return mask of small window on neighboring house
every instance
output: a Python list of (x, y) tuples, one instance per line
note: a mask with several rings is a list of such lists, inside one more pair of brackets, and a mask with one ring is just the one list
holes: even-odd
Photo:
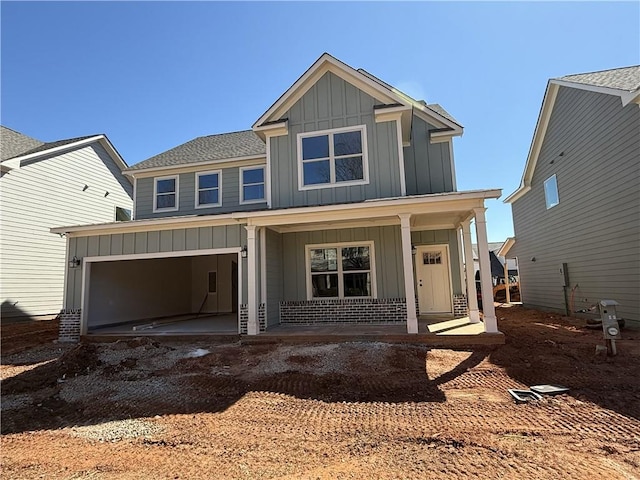
[(298, 134), (298, 147), (299, 189), (307, 189), (339, 186), (344, 185), (368, 183), (368, 165), (366, 143), (366, 127), (362, 126), (336, 129), (327, 131)]
[(196, 208), (211, 207), (220, 206), (222, 203), (220, 184), (221, 185), (221, 171), (215, 171), (213, 172), (202, 172), (196, 174), (196, 182), (197, 186), (196, 199)]
[(559, 204), (559, 197), (558, 192), (556, 175), (555, 174), (550, 177), (544, 182), (544, 189), (546, 205), (546, 208), (549, 209)]
[(169, 211), (178, 209), (178, 176), (172, 176), (170, 177), (160, 177), (154, 179), (154, 211)]
[(264, 202), (265, 198), (265, 171), (264, 167), (246, 167), (240, 169), (241, 195), (241, 203), (247, 203)]
[(217, 293), (217, 271), (213, 271), (208, 273), (208, 293)]
[(116, 206), (115, 208), (116, 214), (116, 221), (127, 221), (131, 220), (131, 210)]

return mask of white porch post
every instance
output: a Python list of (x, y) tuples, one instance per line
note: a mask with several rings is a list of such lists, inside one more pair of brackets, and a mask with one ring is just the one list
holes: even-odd
[(479, 323), (480, 319), (478, 307), (476, 287), (474, 273), (474, 267), (471, 235), (470, 226), (470, 219), (463, 222), (462, 225), (464, 251), (467, 298), (469, 313), (469, 318), (472, 323)]
[(476, 230), (480, 268), (481, 287), (482, 293), (483, 317), (485, 328), (485, 332), (492, 333), (497, 333), (498, 331), (493, 300), (493, 286), (491, 278), (491, 270), (486, 227), (485, 210), (483, 207), (474, 209), (476, 221)]
[(401, 242), (403, 262), (405, 290), (407, 313), (407, 332), (411, 334), (418, 333), (418, 322), (415, 301), (415, 286), (413, 268), (413, 263), (411, 239), (410, 222), (411, 214), (399, 214), (401, 225)]
[(248, 335), (256, 335), (259, 333), (257, 303), (258, 305), (257, 297), (258, 293), (257, 284), (257, 255), (256, 226), (252, 225), (246, 225), (247, 235), (247, 255), (248, 301), (247, 305), (248, 309), (248, 318), (247, 331)]

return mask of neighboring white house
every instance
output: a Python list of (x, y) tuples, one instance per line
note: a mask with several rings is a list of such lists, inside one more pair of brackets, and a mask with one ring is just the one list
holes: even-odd
[(2, 207), (0, 218), (0, 288), (2, 317), (36, 317), (59, 314), (62, 304), (66, 266), (69, 260), (65, 258), (66, 239), (50, 233), (51, 226), (70, 223), (99, 223), (109, 221), (131, 219), (133, 189), (131, 183), (121, 172), (127, 165), (104, 134), (45, 143), (5, 127), (0, 127), (0, 200)]
[[(488, 245), (489, 251), (494, 253), (496, 257), (502, 265), (502, 269), (504, 269), (505, 260), (506, 260), (508, 268), (510, 275), (517, 276), (517, 260), (514, 258), (505, 259), (505, 256), (500, 255), (500, 251), (506, 242), (489, 242)], [(477, 273), (480, 269), (477, 246), (477, 244), (472, 244), (472, 248), (474, 268), (474, 278)], [(502, 270), (500, 274), (503, 274)]]

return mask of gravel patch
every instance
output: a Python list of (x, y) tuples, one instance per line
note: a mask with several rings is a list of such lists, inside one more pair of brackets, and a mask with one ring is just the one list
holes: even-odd
[(116, 442), (124, 439), (137, 438), (150, 438), (162, 431), (161, 427), (154, 423), (149, 421), (137, 419), (125, 419), (93, 425), (81, 426), (73, 427), (66, 430), (70, 435), (83, 438), (105, 442)]

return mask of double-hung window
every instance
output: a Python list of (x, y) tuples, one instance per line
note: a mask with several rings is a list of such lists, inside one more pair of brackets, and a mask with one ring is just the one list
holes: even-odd
[(240, 168), (240, 177), (241, 203), (250, 203), (265, 202), (265, 169), (262, 167), (246, 167)]
[(347, 244), (307, 246), (307, 271), (308, 299), (328, 298), (376, 297), (375, 289), (373, 251), (373, 242), (360, 242)]
[(311, 132), (298, 134), (298, 151), (299, 185), (300, 190), (368, 183), (368, 166), (366, 140), (366, 127), (362, 125), (317, 132)]
[(158, 177), (154, 179), (154, 212), (169, 211), (178, 210), (178, 176), (168, 176), (166, 177)]
[(222, 205), (221, 184), (221, 171), (212, 171), (208, 172), (196, 172), (196, 208), (216, 207)]
[(544, 182), (544, 190), (545, 196), (546, 208), (549, 209), (559, 204), (559, 199), (556, 174), (555, 174), (550, 177)]

